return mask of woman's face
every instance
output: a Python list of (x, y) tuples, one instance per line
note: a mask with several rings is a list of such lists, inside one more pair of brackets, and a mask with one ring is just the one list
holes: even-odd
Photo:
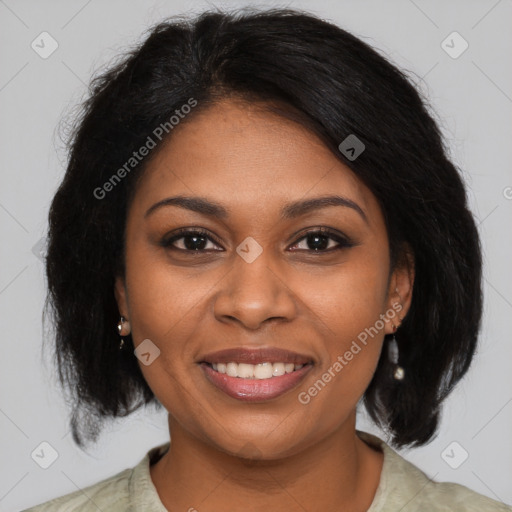
[[(412, 281), (404, 268), (390, 274), (389, 248), (384, 218), (371, 191), (314, 136), (299, 125), (246, 104), (225, 100), (178, 127), (148, 167), (128, 212), (126, 234), (126, 275), (115, 283), (120, 313), (130, 321), (134, 343), (144, 355), (138, 363), (152, 391), (173, 417), (187, 432), (224, 452), (243, 455), (244, 446), (256, 446), (261, 458), (277, 458), (296, 453), (342, 428), (352, 415), (376, 368), (384, 336), (406, 314)], [(176, 196), (197, 198), (218, 205), (197, 207), (198, 202), (179, 205), (160, 202)], [(333, 196), (343, 198), (339, 205), (300, 206), (303, 202)], [(308, 362), (303, 368), (288, 374), (282, 362)], [(263, 379), (229, 376), (229, 372), (253, 372)], [(283, 349), (294, 354), (258, 353), (267, 348)], [(212, 364), (226, 364), (227, 375), (213, 369)], [(201, 235), (177, 233), (183, 229), (207, 232)], [(213, 354), (228, 349), (241, 349), (223, 356)], [(248, 362), (272, 364), (247, 366)], [(330, 231), (318, 234), (319, 227)]]

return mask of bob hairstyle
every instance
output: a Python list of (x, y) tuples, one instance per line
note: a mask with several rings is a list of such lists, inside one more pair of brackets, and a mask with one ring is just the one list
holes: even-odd
[[(55, 356), (60, 383), (72, 396), (70, 421), (73, 438), (79, 446), (96, 439), (106, 419), (125, 416), (150, 403), (163, 408), (146, 382), (134, 356), (131, 335), (126, 338), (130, 350), (120, 351), (117, 329), (119, 314), (114, 294), (115, 277), (124, 273), (124, 236), (127, 212), (139, 179), (161, 143), (154, 134), (157, 127), (167, 126), (162, 142), (173, 135), (169, 119), (193, 98), (194, 106), (180, 122), (191, 122), (197, 113), (228, 97), (264, 104), (268, 110), (297, 121), (319, 137), (339, 160), (349, 167), (377, 198), (387, 225), (392, 269), (409, 253), (414, 258), (415, 278), (411, 308), (396, 335), (406, 376), (403, 381), (395, 381), (384, 349), (373, 377), (361, 400), (375, 424), (386, 430), (394, 447), (425, 445), (437, 432), (441, 403), (467, 371), (475, 352), (482, 314), (481, 249), (475, 222), (468, 208), (465, 188), (458, 169), (450, 162), (439, 128), (410, 79), (370, 46), (339, 27), (302, 11), (283, 9), (261, 11), (207, 12), (194, 19), (171, 18), (152, 28), (145, 40), (91, 82), (89, 97), (83, 103), (69, 142), (69, 158), (66, 174), (52, 201), (49, 217), (48, 248), (46, 264), (48, 284), (47, 306), (55, 325)], [(157, 147), (116, 182), (112, 178), (152, 136)], [(355, 135), (366, 147), (357, 159), (349, 159), (337, 148), (348, 135)]]

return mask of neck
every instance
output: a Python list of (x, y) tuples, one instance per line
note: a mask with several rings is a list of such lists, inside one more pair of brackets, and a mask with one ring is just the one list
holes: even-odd
[(365, 511), (370, 507), (379, 483), (384, 455), (360, 440), (355, 431), (355, 410), (350, 418), (336, 431), (321, 441), (294, 455), (279, 460), (248, 460), (223, 452), (188, 433), (169, 414), (169, 425), (171, 440), (169, 451), (155, 464), (150, 467), (151, 478), (165, 507), (171, 510), (197, 510), (204, 512), (221, 510), (228, 512), (242, 509), (248, 512), (275, 510), (299, 511), (310, 510), (336, 510)]

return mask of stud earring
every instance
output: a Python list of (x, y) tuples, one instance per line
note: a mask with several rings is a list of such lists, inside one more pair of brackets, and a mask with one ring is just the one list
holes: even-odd
[(130, 324), (122, 315), (117, 325), (119, 336), (120, 334), (121, 338), (119, 346), (119, 350), (122, 350), (124, 346), (124, 340), (122, 336), (125, 336), (130, 334), (131, 330)]
[(402, 381), (405, 375), (405, 369), (399, 365), (398, 366), (399, 352), (398, 345), (395, 337), (395, 333), (397, 330), (397, 325), (392, 324), (393, 335), (391, 339), (388, 344), (388, 356), (389, 360), (395, 367), (393, 375), (395, 380)]

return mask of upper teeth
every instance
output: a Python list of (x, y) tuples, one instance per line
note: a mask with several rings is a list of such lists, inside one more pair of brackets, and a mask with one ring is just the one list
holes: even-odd
[(290, 373), (303, 367), (303, 364), (284, 363), (280, 362), (274, 363), (266, 362), (254, 365), (253, 364), (231, 362), (227, 363), (213, 363), (212, 366), (214, 370), (232, 377), (247, 378), (266, 379), (283, 375), (286, 373)]

